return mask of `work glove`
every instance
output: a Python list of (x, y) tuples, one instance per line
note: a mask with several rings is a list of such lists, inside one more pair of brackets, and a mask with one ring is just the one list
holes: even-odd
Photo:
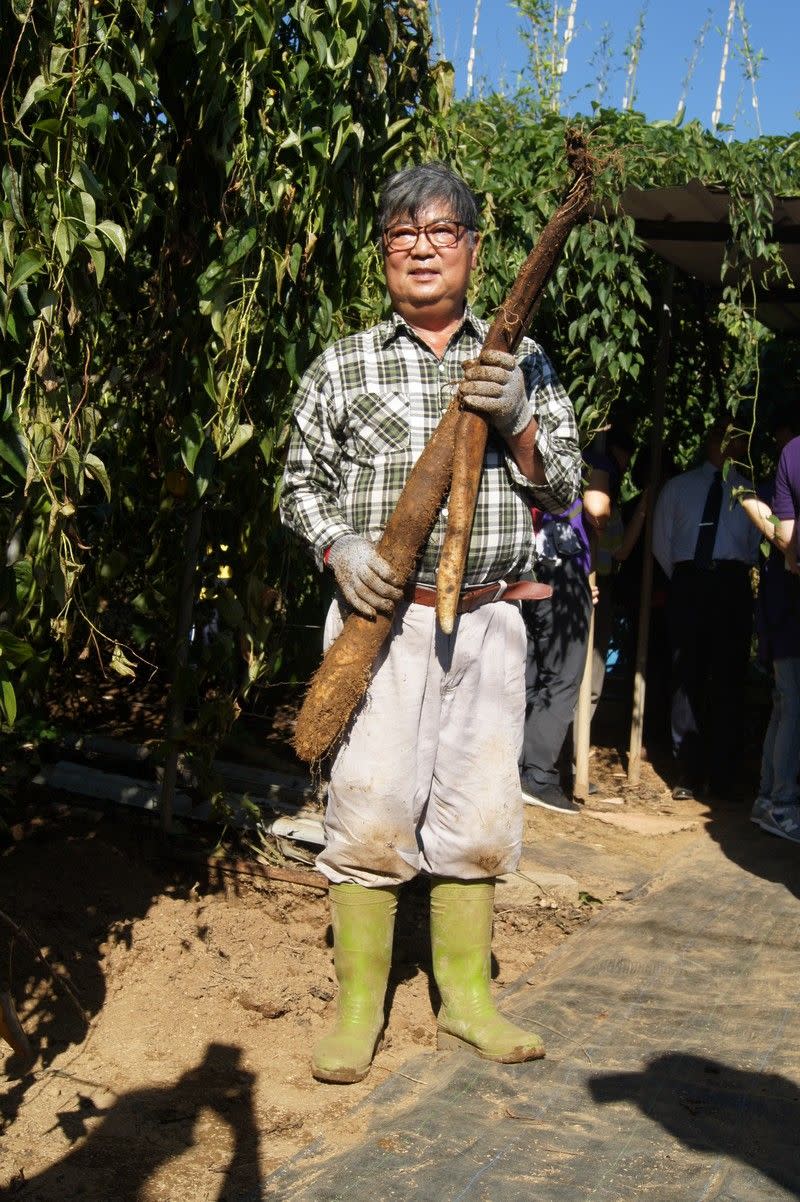
[(507, 438), (520, 434), (527, 426), (534, 415), (533, 404), (528, 400), (523, 373), (512, 355), (504, 352), (487, 350), (482, 353), (480, 361), (470, 361), (464, 365), (464, 379), (461, 389), (469, 407), (480, 413), (491, 422), (502, 437)]
[(328, 563), (334, 573), (338, 585), (345, 598), (354, 610), (367, 617), (376, 617), (376, 610), (391, 615), (394, 603), (400, 599), (402, 592), (397, 575), (387, 562), (380, 556), (372, 542), (359, 534), (343, 535), (334, 543), (328, 557)]

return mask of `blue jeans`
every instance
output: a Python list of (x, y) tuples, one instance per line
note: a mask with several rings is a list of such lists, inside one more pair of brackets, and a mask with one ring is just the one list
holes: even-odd
[(800, 801), (800, 787), (798, 783), (798, 769), (800, 765), (800, 658), (782, 658), (773, 661), (775, 684), (772, 713), (763, 746), (759, 795), (770, 798), (774, 806), (791, 804)]

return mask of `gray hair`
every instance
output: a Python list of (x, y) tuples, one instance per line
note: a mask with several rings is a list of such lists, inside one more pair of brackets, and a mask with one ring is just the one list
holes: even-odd
[(445, 201), (451, 212), (442, 215), (453, 219), (473, 230), (477, 228), (479, 205), (476, 197), (462, 178), (444, 163), (435, 161), (405, 169), (392, 175), (382, 189), (379, 201), (379, 222), (381, 231), (385, 230), (394, 218), (407, 216), (412, 222), (416, 222), (419, 211), (437, 200)]

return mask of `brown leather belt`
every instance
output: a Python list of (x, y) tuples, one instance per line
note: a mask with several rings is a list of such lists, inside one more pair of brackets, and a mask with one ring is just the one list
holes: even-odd
[[(458, 615), (469, 612), (485, 604), (500, 601), (514, 602), (524, 600), (535, 601), (547, 599), (552, 596), (552, 586), (532, 581), (517, 581), (510, 583), (503, 581), (496, 581), (484, 585), (466, 589), (461, 592), (456, 611)], [(417, 584), (409, 591), (408, 599), (414, 603), (434, 608), (436, 602), (436, 588)]]

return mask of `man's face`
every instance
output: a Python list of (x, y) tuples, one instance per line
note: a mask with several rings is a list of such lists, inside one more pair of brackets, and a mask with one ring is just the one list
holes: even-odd
[[(459, 240), (454, 247), (434, 247), (422, 232), (411, 250), (384, 250), (385, 273), (388, 291), (394, 308), (413, 322), (415, 315), (423, 317), (428, 313), (459, 318), (463, 310), (470, 274), (477, 261), (477, 236), (462, 229)], [(439, 220), (454, 221), (449, 204), (444, 201), (434, 201), (420, 209), (412, 223), (407, 213), (397, 215), (389, 222), (390, 227), (406, 224), (420, 226)]]

